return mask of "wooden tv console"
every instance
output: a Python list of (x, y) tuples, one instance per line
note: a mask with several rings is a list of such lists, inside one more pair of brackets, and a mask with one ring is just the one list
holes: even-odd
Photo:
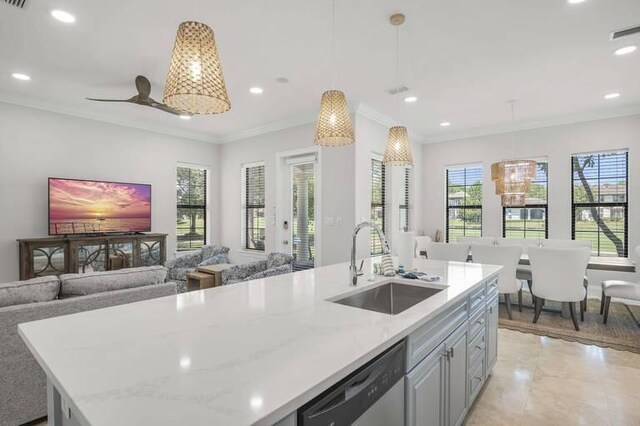
[(112, 234), (92, 236), (82, 235), (76, 236), (23, 239), (18, 240), (19, 248), (19, 275), (21, 280), (50, 275), (60, 275), (66, 273), (82, 273), (96, 271), (112, 270), (131, 267), (162, 265), (166, 262), (166, 240), (167, 234), (151, 233), (144, 234)]

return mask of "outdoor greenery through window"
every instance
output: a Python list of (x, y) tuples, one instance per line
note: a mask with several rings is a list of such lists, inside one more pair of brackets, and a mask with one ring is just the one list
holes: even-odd
[(454, 167), (446, 169), (446, 186), (447, 194), (446, 217), (446, 242), (456, 242), (458, 237), (464, 236), (473, 237), (480, 237), (482, 234), (482, 165), (474, 165), (463, 167)]
[(408, 169), (404, 169), (403, 180), (403, 195), (402, 203), (399, 207), (399, 223), (400, 231), (409, 231), (410, 227), (410, 174), (411, 170), (407, 168)]
[(628, 151), (614, 151), (612, 152), (580, 154), (572, 156), (572, 173), (573, 177), (572, 194), (572, 237), (576, 240), (590, 240), (592, 244), (592, 254), (598, 256), (628, 257)]
[(179, 166), (177, 172), (177, 250), (190, 250), (199, 248), (206, 244), (206, 239), (207, 231), (206, 227), (207, 203), (207, 170), (202, 168)]
[(244, 169), (244, 225), (244, 248), (248, 250), (265, 251), (265, 182), (264, 165), (245, 166)]
[(528, 239), (548, 239), (548, 161), (537, 161), (536, 177), (531, 183), (531, 191), (526, 197), (526, 207), (503, 207), (503, 237), (509, 238)]
[[(385, 232), (385, 203), (386, 199), (385, 180), (385, 167), (381, 160), (376, 159), (372, 159), (371, 166), (371, 221), (376, 224)], [(371, 233), (371, 255), (382, 254), (383, 250), (382, 243), (376, 232), (372, 228)]]

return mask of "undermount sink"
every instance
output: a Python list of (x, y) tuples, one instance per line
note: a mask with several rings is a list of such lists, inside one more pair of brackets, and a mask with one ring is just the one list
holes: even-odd
[(362, 309), (393, 315), (398, 314), (443, 290), (442, 288), (437, 288), (418, 286), (394, 282), (390, 282), (380, 286), (338, 299), (332, 301), (336, 303)]

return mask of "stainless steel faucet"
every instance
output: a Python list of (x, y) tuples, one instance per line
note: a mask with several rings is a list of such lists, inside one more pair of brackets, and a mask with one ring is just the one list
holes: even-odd
[(373, 228), (377, 233), (382, 243), (383, 249), (383, 254), (390, 254), (390, 248), (386, 238), (381, 228), (373, 222), (366, 221), (357, 225), (354, 230), (352, 238), (351, 258), (350, 269), (350, 284), (353, 286), (357, 286), (358, 276), (362, 276), (362, 269), (363, 261), (358, 269), (356, 266), (356, 240), (358, 232), (365, 227)]

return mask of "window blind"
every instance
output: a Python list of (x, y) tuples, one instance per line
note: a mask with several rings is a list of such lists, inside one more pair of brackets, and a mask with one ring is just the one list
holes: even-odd
[(475, 166), (454, 167), (446, 169), (446, 190), (447, 194), (446, 207), (446, 242), (456, 242), (458, 237), (465, 236), (478, 237), (482, 235), (482, 165)]
[(245, 221), (244, 225), (245, 229), (245, 249), (250, 250), (265, 251), (265, 246), (264, 242), (265, 236), (265, 174), (264, 165), (255, 165), (257, 166), (245, 167)]
[(408, 168), (404, 170), (403, 181), (403, 196), (402, 203), (399, 207), (400, 219), (399, 221), (400, 231), (409, 231), (411, 227), (410, 218), (410, 186), (411, 170)]
[(526, 195), (526, 205), (523, 207), (503, 207), (503, 237), (508, 238), (531, 239), (544, 239), (548, 238), (548, 161), (537, 161), (536, 177), (531, 183), (531, 189), (530, 193)]
[[(386, 190), (385, 180), (386, 174), (385, 167), (381, 160), (376, 159), (372, 159), (371, 164), (371, 221), (379, 226), (385, 233), (385, 212)], [(376, 232), (372, 228), (371, 233), (371, 255), (380, 254), (383, 252), (382, 243)]]
[(612, 151), (610, 152), (575, 154), (571, 158), (572, 176), (572, 238), (576, 240), (590, 240), (592, 244), (592, 253), (597, 256), (628, 257), (628, 151)]
[(177, 248), (179, 251), (184, 250), (190, 250), (202, 247), (206, 242), (207, 229), (206, 225), (207, 221), (207, 173), (206, 169), (182, 166), (177, 168), (177, 182), (176, 186), (177, 194), (177, 233)]

